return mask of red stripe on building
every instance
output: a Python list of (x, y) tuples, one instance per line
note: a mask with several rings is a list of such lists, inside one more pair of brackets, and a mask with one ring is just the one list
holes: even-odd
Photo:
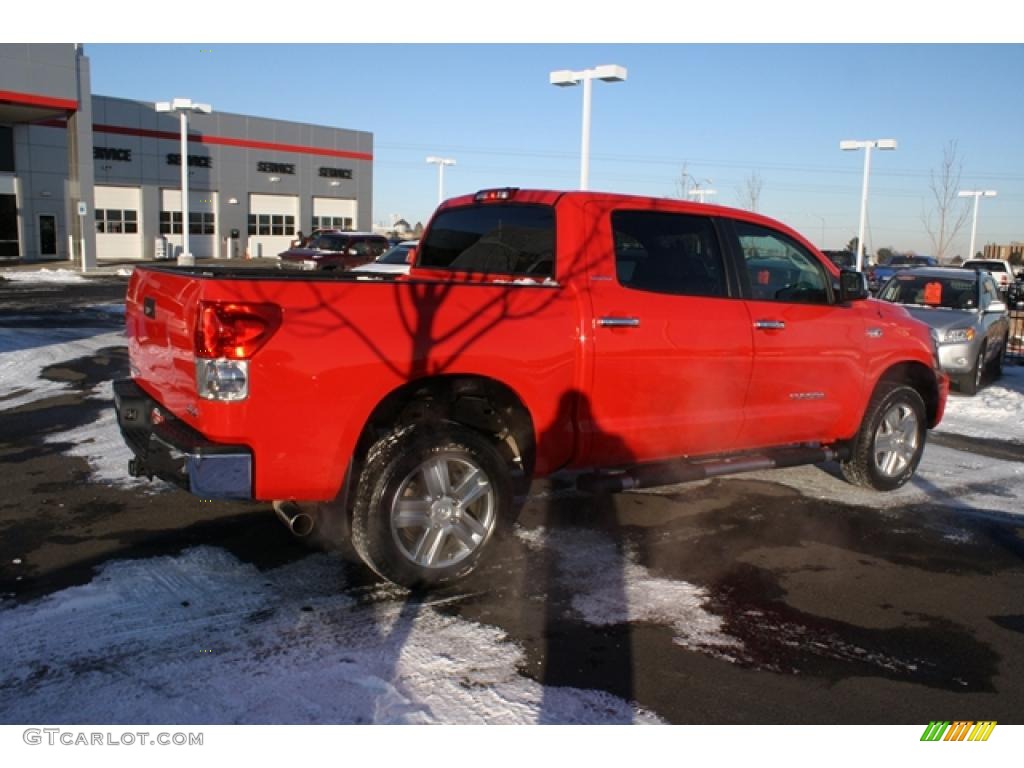
[(54, 108), (70, 111), (77, 111), (79, 105), (77, 100), (51, 97), (13, 91), (0, 90), (0, 103), (13, 104), (27, 106)]
[[(349, 159), (372, 161), (372, 154), (359, 152), (314, 147), (203, 134), (188, 134), (188, 141), (203, 144), (229, 146), (251, 149), (256, 149), (333, 157)], [(111, 125), (93, 124), (94, 132), (180, 141), (180, 133)]]

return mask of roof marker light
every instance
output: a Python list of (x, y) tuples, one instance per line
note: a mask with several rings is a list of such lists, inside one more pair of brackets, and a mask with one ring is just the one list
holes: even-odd
[(518, 192), (518, 188), (514, 187), (505, 188), (482, 190), (476, 193), (474, 200), (477, 202), (488, 202), (510, 200)]

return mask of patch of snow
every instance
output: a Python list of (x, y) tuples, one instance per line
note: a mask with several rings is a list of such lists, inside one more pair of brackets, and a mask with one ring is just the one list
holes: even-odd
[(96, 388), (95, 396), (107, 405), (97, 420), (67, 431), (46, 435), (45, 443), (71, 443), (71, 447), (63, 454), (84, 458), (90, 466), (92, 480), (122, 487), (136, 487), (151, 490), (163, 490), (164, 483), (129, 476), (127, 471), (128, 463), (134, 456), (121, 435), (113, 405), (113, 381), (106, 381)]
[(728, 658), (728, 651), (742, 649), (742, 643), (722, 631), (723, 620), (704, 607), (709, 596), (706, 590), (684, 581), (654, 577), (636, 561), (636, 552), (626, 544), (620, 553), (618, 543), (604, 532), (576, 529), (527, 529), (518, 526), (515, 534), (532, 549), (547, 547), (555, 549), (560, 578), (574, 590), (573, 607), (587, 623), (601, 626), (639, 622), (646, 622), (668, 626), (673, 630), (675, 643), (684, 647)]
[(59, 329), (49, 328), (5, 328), (0, 328), (0, 410), (12, 409), (62, 392), (69, 388), (69, 384), (41, 379), (40, 374), (44, 368), (57, 363), (91, 355), (104, 348), (125, 346), (125, 336), (123, 331), (112, 332), (107, 328), (76, 327)]
[(927, 504), (959, 511), (1019, 515), (1024, 515), (1020, 492), (1024, 479), (1024, 463), (998, 460), (949, 448), (928, 441), (919, 468), (909, 483), (896, 491), (878, 492), (854, 486), (820, 466), (806, 466), (740, 475), (738, 479), (756, 479), (789, 486), (811, 497), (883, 510), (915, 504)]
[(87, 280), (81, 274), (72, 270), (60, 268), (55, 270), (43, 269), (27, 271), (21, 270), (4, 271), (0, 272), (5, 279), (16, 282), (75, 283), (85, 282)]
[(118, 276), (131, 276), (133, 273), (133, 269), (127, 268), (120, 268), (114, 273)]
[(524, 651), (499, 629), (442, 614), (429, 605), (401, 593), (363, 603), (345, 592), (338, 559), (322, 553), (263, 573), (217, 547), (199, 547), (176, 556), (108, 563), (91, 583), (64, 590), (38, 601), (0, 611), (0, 634), (9, 640), (0, 645), (0, 689), (18, 694), (0, 698), (1, 723), (535, 723), (658, 722), (658, 717), (604, 692), (561, 687), (547, 688), (519, 673)]
[(126, 310), (126, 305), (122, 302), (99, 304), (88, 305), (85, 309), (106, 314), (122, 317), (124, 317)]
[(964, 396), (953, 391), (948, 398), (946, 412), (936, 431), (973, 437), (1009, 440), (1024, 444), (1024, 366), (1008, 365), (1004, 367), (1003, 377), (984, 387), (974, 396)]

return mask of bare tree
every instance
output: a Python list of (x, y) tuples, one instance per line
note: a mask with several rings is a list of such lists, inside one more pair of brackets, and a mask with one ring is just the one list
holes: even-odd
[(957, 140), (950, 140), (944, 148), (942, 164), (938, 170), (931, 170), (929, 187), (933, 197), (933, 208), (922, 213), (922, 219), (934, 248), (936, 258), (941, 262), (946, 261), (946, 252), (969, 216), (969, 207), (958, 196), (962, 167), (962, 160), (958, 153)]
[(758, 171), (754, 170), (744, 181), (744, 186), (736, 188), (740, 207), (753, 212), (757, 212), (758, 210), (760, 196), (763, 186), (763, 180)]

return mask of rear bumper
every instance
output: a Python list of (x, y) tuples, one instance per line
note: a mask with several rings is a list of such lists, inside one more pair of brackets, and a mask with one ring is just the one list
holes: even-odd
[(172, 415), (129, 378), (114, 382), (114, 401), (121, 435), (136, 457), (130, 464), (130, 472), (136, 476), (158, 477), (179, 486), (201, 498), (253, 499), (253, 460), (251, 450), (246, 446), (228, 445), (211, 441)]

